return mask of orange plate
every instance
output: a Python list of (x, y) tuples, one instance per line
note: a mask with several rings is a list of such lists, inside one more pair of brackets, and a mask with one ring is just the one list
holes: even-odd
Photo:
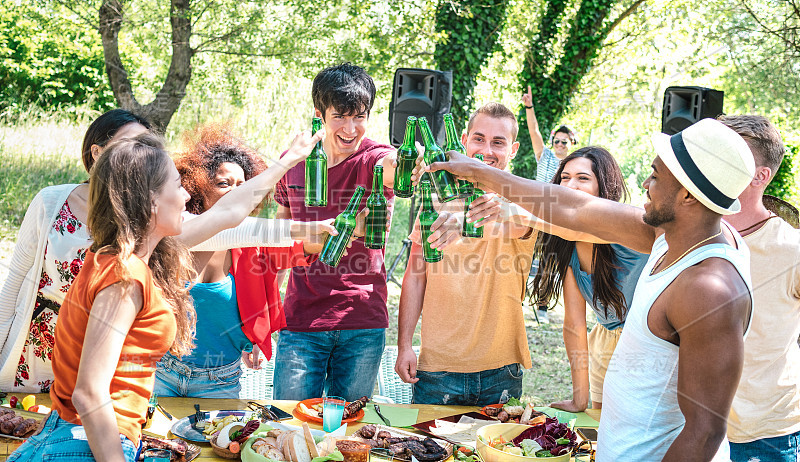
[(480, 413), (492, 419), (496, 419), (496, 417), (489, 416), (485, 411), (488, 408), (501, 408), (505, 405), (499, 403), (493, 404), (492, 404), (482, 407)]
[[(313, 415), (307, 414), (300, 409), (300, 405), (301, 403), (310, 409), (315, 405), (322, 403), (322, 398), (312, 398), (301, 401), (293, 410), (293, 415), (297, 418), (304, 421), (322, 424), (323, 420), (322, 418), (315, 414)], [(364, 409), (360, 409), (356, 415), (342, 420), (342, 424), (354, 422), (359, 420), (364, 417)]]

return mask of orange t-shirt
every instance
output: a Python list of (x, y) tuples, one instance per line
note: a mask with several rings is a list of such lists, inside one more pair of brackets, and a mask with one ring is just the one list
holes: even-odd
[[(176, 334), (176, 321), (171, 307), (164, 302), (161, 290), (155, 285), (150, 269), (144, 261), (136, 256), (131, 256), (126, 263), (132, 283), (139, 283), (143, 290), (143, 304), (125, 339), (118, 364), (110, 385), (110, 393), (116, 415), (119, 432), (138, 445), (150, 395), (153, 388), (156, 363), (172, 345)], [(72, 284), (60, 309), (59, 318), (55, 331), (55, 344), (52, 360), (53, 370), (55, 379), (50, 392), (53, 407), (64, 420), (81, 425), (80, 417), (74, 408), (71, 398), (76, 384), (86, 329), (95, 298), (100, 291), (120, 281), (116, 266), (117, 256), (104, 254), (98, 255), (88, 252), (82, 269)]]

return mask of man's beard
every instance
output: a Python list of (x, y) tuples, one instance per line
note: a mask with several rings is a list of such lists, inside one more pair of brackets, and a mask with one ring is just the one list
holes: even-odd
[(651, 202), (651, 208), (649, 212), (645, 212), (642, 218), (645, 223), (654, 227), (659, 227), (666, 223), (674, 221), (675, 217), (674, 207), (670, 206), (659, 209)]

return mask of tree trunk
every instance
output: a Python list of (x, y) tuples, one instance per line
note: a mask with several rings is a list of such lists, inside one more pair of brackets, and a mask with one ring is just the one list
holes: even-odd
[(506, 20), (507, 0), (440, 0), (436, 12), (436, 31), (444, 34), (446, 38), (435, 47), (434, 58), (438, 68), (445, 71), (451, 70), (453, 74), (451, 111), (457, 127), (464, 127), (474, 105), (473, 92), (479, 74), (486, 61), (497, 48), (497, 42)]
[(170, 66), (163, 85), (156, 95), (153, 101), (145, 105), (140, 104), (135, 98), (128, 75), (121, 60), (118, 45), (118, 35), (124, 19), (123, 0), (104, 0), (99, 10), (99, 31), (101, 35), (107, 72), (112, 89), (119, 106), (145, 117), (160, 131), (164, 131), (180, 105), (191, 77), (191, 59), (194, 52), (189, 44), (191, 33), (190, 0), (171, 0), (170, 18), (172, 34), (172, 56)]
[[(591, 2), (582, 2), (571, 25), (560, 56), (556, 56), (554, 50), (559, 38), (557, 25), (564, 24), (562, 19), (569, 2), (565, 0), (553, 0), (548, 2), (540, 23), (539, 32), (532, 37), (520, 78), (520, 85), (525, 91), (530, 84), (537, 120), (546, 144), (549, 137), (550, 131), (570, 107), (570, 102), (582, 79), (589, 71), (607, 36), (621, 21), (637, 9), (645, 0), (635, 0), (613, 21), (607, 23), (608, 16), (620, 0), (599, 0)], [(537, 165), (531, 146), (525, 111), (520, 108), (519, 127), (520, 147), (513, 163), (513, 173), (534, 179)]]

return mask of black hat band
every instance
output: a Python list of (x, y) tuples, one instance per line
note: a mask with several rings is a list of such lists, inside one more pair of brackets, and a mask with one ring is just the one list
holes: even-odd
[(688, 177), (699, 190), (710, 200), (715, 204), (724, 209), (729, 209), (734, 202), (736, 198), (730, 198), (716, 188), (700, 170), (689, 154), (682, 137), (682, 131), (670, 137), (670, 144), (677, 160)]

